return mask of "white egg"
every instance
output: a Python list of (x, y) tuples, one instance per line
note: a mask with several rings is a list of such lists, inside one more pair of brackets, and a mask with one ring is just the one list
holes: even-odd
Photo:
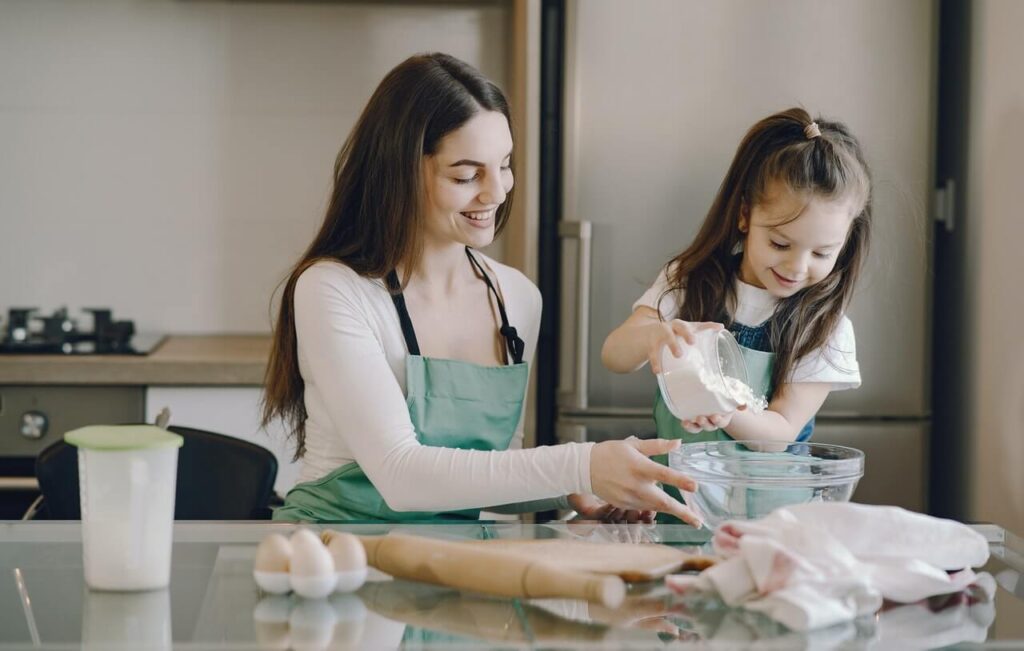
[(301, 596), (311, 599), (319, 599), (325, 597), (333, 591), (337, 581), (331, 556), (319, 538), (307, 529), (299, 529), (291, 537), (292, 553), (289, 576), (292, 589)]
[(290, 591), (289, 578), (290, 564), (293, 551), (291, 543), (283, 535), (274, 533), (268, 536), (261, 542), (257, 549), (254, 564), (254, 577), (260, 588), (266, 592), (274, 594), (282, 594)]
[(367, 576), (367, 560), (364, 547), (357, 537), (349, 533), (329, 532), (327, 548), (332, 558), (337, 576), (336, 590), (342, 592), (353, 592), (363, 585)]

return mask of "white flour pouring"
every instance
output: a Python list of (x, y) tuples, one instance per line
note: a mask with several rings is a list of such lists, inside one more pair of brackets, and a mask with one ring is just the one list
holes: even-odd
[(731, 412), (743, 407), (757, 414), (767, 407), (766, 396), (756, 394), (748, 384), (746, 367), (742, 359), (738, 344), (727, 331), (704, 330), (696, 333), (694, 346), (686, 346), (682, 357), (676, 358), (667, 345), (662, 351), (662, 372), (657, 375), (663, 399), (672, 414), (681, 420), (693, 420), (699, 416)]

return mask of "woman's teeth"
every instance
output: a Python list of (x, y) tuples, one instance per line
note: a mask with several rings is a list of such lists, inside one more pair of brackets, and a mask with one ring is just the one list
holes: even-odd
[(483, 212), (461, 212), (461, 214), (471, 220), (476, 221), (486, 221), (494, 216), (494, 211), (487, 211)]

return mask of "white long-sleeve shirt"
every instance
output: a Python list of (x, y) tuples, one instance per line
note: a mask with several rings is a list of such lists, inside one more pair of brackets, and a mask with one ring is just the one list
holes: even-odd
[[(300, 372), (305, 384), (305, 453), (299, 481), (314, 481), (355, 460), (391, 508), (397, 511), (438, 511), (491, 506), (590, 492), (590, 442), (503, 451), (479, 451), (425, 446), (418, 443), (405, 400), (405, 367), (408, 354), (394, 303), (382, 280), (363, 278), (341, 262), (321, 261), (308, 268), (297, 281), (294, 297), (295, 320)], [(536, 287), (519, 271), (476, 253), (495, 282), (504, 300), (510, 323), (525, 341), (524, 361), (532, 363), (540, 325), (541, 297)], [(522, 448), (522, 418), (511, 447)]]

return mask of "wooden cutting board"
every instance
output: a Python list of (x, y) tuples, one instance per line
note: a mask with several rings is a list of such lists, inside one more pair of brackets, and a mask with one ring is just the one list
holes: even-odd
[(628, 582), (638, 582), (651, 581), (679, 571), (690, 570), (700, 571), (715, 563), (709, 556), (694, 555), (666, 545), (643, 543), (606, 543), (556, 539), (530, 540), (510, 540), (494, 539), (482, 541), (468, 541), (464, 544), (479, 546), (525, 555), (553, 563), (566, 570), (579, 571), (618, 576)]

